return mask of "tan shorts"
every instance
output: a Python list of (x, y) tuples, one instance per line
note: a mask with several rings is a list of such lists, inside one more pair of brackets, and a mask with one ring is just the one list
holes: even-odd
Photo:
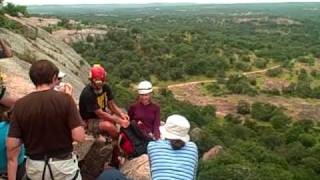
[[(55, 180), (70, 180), (74, 178), (77, 174), (77, 176), (76, 180), (80, 180), (82, 179), (78, 165), (78, 161), (76, 156), (74, 153), (71, 159), (54, 161), (50, 159), (49, 158), (48, 164), (49, 164), (52, 171), (52, 174)], [(33, 160), (29, 158), (28, 157), (26, 164), (26, 170), (27, 176), (28, 178), (33, 180), (42, 179), (43, 172), (45, 163), (45, 161), (41, 160)], [(45, 174), (44, 179), (51, 179), (50, 174), (48, 167), (47, 166)]]

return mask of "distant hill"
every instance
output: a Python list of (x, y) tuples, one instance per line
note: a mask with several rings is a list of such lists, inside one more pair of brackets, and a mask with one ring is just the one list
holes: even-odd
[(151, 9), (151, 12), (156, 14), (155, 10), (154, 12), (155, 7), (157, 11), (172, 11), (174, 12), (182, 8), (185, 10), (189, 10), (188, 13), (193, 12), (198, 12), (213, 14), (220, 13), (224, 13), (232, 11), (237, 12), (244, 12), (248, 11), (259, 12), (261, 11), (274, 13), (278, 15), (285, 15), (290, 14), (299, 17), (300, 15), (299, 11), (304, 10), (310, 12), (310, 17), (314, 12), (318, 12), (320, 9), (320, 3), (269, 3), (247, 4), (205, 4), (183, 3), (152, 3), (150, 4), (95, 4), (89, 5), (85, 4), (71, 5), (38, 5), (28, 6), (28, 11), (32, 14), (40, 14), (59, 15), (94, 14), (98, 14), (125, 10), (128, 11), (145, 10), (147, 11)]

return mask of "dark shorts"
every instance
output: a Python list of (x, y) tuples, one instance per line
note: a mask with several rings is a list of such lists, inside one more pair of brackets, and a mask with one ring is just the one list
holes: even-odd
[(102, 121), (99, 119), (90, 119), (88, 120), (87, 121), (87, 126), (88, 130), (87, 128), (89, 134), (93, 135), (94, 137), (98, 137), (101, 133), (100, 129), (99, 128), (99, 123)]

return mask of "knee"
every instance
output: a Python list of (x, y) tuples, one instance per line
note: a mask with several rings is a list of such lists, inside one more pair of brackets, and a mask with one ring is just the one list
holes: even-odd
[(99, 126), (100, 130), (105, 131), (116, 131), (116, 129), (115, 125), (110, 122), (106, 121), (102, 122), (100, 122)]

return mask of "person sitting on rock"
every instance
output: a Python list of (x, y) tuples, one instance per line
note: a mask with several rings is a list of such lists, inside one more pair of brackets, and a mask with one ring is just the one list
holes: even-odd
[(79, 107), (81, 116), (87, 123), (89, 132), (93, 134), (96, 137), (101, 134), (105, 134), (106, 133), (114, 139), (118, 139), (118, 131), (114, 123), (116, 123), (125, 128), (129, 126), (129, 118), (127, 114), (123, 112), (115, 103), (112, 91), (109, 85), (106, 84), (106, 76), (107, 74), (104, 68), (100, 65), (96, 64), (90, 69), (90, 73), (89, 78), (90, 82), (82, 91), (80, 95), (79, 103)]
[(195, 180), (196, 176), (198, 161), (198, 150), (196, 144), (190, 141), (190, 137), (188, 134), (190, 128), (190, 124), (188, 120), (184, 117), (180, 115), (172, 115), (167, 118), (165, 125), (160, 127), (160, 131), (162, 140), (155, 141), (151, 141), (148, 145), (148, 153), (149, 157), (152, 180), (169, 179)]
[(119, 148), (116, 143), (117, 143), (119, 137), (119, 133), (116, 124), (119, 124), (122, 128), (127, 128), (130, 124), (129, 120), (129, 116), (125, 113), (116, 105), (111, 88), (106, 84), (106, 76), (107, 74), (105, 70), (101, 65), (95, 64), (90, 70), (89, 78), (90, 82), (82, 91), (80, 95), (79, 104), (79, 108), (82, 118), (87, 124), (88, 131), (96, 138), (105, 141), (104, 135), (109, 135), (112, 139), (114, 143), (112, 158), (110, 165), (114, 167), (119, 168), (119, 156), (120, 152)]
[(138, 84), (138, 94), (139, 94), (137, 102), (136, 102), (129, 107), (128, 114), (130, 118), (131, 122), (133, 120), (137, 121), (138, 126), (141, 122), (145, 128), (142, 130), (145, 130), (147, 134), (148, 134), (155, 140), (160, 138), (160, 133), (159, 129), (160, 125), (160, 107), (152, 101), (152, 90), (153, 92), (152, 84), (148, 81), (143, 81)]
[(9, 42), (8, 44), (5, 40), (1, 39), (0, 40), (0, 58), (9, 58), (13, 56), (13, 54), (10, 47)]

